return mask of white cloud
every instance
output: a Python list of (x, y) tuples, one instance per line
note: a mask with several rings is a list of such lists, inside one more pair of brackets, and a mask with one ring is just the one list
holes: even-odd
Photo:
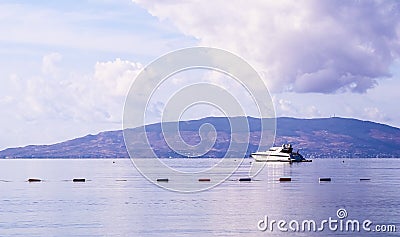
[(97, 62), (95, 66), (94, 78), (95, 82), (94, 85), (99, 85), (105, 89), (104, 93), (110, 94), (114, 96), (125, 96), (133, 80), (138, 73), (143, 67), (140, 63), (136, 63), (125, 60), (120, 60), (122, 59), (118, 58), (114, 61), (102, 62)]
[[(0, 119), (2, 134), (8, 134), (7, 139), (0, 137), (0, 149), (17, 144), (32, 144), (49, 143), (74, 137), (78, 134), (102, 131), (108, 129), (119, 129), (122, 125), (122, 115), (125, 98), (131, 83), (142, 68), (141, 64), (118, 58), (112, 61), (102, 62), (97, 62), (90, 73), (84, 74), (77, 72), (59, 73), (53, 74), (57, 71), (68, 72), (62, 64), (55, 66), (54, 62), (58, 62), (63, 57), (58, 52), (44, 55), (41, 73), (37, 75), (23, 76), (16, 74), (11, 74), (6, 82), (7, 90), (0, 92), (0, 104), (5, 112)], [(24, 130), (17, 129), (9, 131), (10, 127), (24, 128)], [(71, 131), (64, 131), (67, 127)]]
[(288, 112), (295, 111), (295, 110), (294, 106), (293, 106), (291, 101), (282, 99), (279, 99), (278, 103), (279, 107), (280, 110), (285, 113), (286, 112)]
[(378, 108), (374, 107), (366, 107), (368, 108), (364, 108), (364, 114), (366, 117), (367, 118), (373, 121), (387, 121), (388, 119), (385, 113), (381, 112)]
[(307, 102), (302, 102), (298, 100), (294, 100), (294, 102), (292, 99), (299, 99), (297, 98), (293, 98), (293, 96), (286, 96), (290, 98), (290, 99), (286, 98), (281, 98), (280, 96), (274, 95), (273, 98), (277, 115), (279, 117), (291, 117), (308, 118), (312, 118), (319, 117), (322, 115), (320, 110), (315, 105), (311, 105)]
[(331, 93), (348, 91), (362, 93), (375, 86), (380, 78), (390, 76), (389, 68), (395, 59), (399, 57), (400, 16), (398, 12), (400, 3), (396, 1), (328, 1), (311, 0), (307, 1), (230, 1), (228, 5), (226, 1), (151, 1), (133, 0), (147, 9), (153, 15), (164, 21), (169, 21), (176, 25), (183, 33), (196, 37), (204, 45), (224, 48), (243, 56), (251, 62), (264, 76), (270, 88), (277, 91), (314, 92)]
[(321, 116), (321, 112), (320, 111), (316, 106), (312, 105), (312, 106), (307, 107), (307, 117), (316, 118), (314, 117), (319, 117)]
[(13, 101), (13, 97), (9, 96), (4, 96), (0, 98), (0, 104), (8, 104), (12, 102)]
[(57, 65), (62, 59), (62, 55), (59, 53), (53, 52), (55, 53), (51, 53), (44, 56), (42, 60), (42, 73), (46, 75), (47, 74), (54, 76), (59, 73), (58, 65)]
[(122, 112), (126, 94), (127, 94), (131, 84), (142, 68), (141, 63), (129, 62), (131, 61), (118, 59), (112, 61), (102, 62), (97, 62), (95, 65), (92, 73), (88, 75), (76, 75), (65, 82), (64, 83), (68, 85), (63, 94), (66, 97), (71, 97), (69, 101), (74, 101), (74, 104), (70, 103), (67, 104), (72, 108), (77, 119), (89, 121), (100, 121), (116, 123), (122, 124)]

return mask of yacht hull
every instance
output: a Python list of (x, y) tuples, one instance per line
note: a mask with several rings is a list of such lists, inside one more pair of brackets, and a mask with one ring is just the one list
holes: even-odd
[(259, 154), (253, 154), (250, 156), (256, 160), (254, 161), (263, 162), (292, 162), (290, 158), (288, 157), (283, 157), (267, 155)]

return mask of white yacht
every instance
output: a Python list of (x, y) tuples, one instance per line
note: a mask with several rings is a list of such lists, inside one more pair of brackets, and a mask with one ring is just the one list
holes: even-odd
[(293, 152), (293, 148), (292, 148), (291, 144), (285, 144), (280, 147), (272, 147), (268, 150), (264, 152), (260, 152), (252, 153), (250, 156), (256, 160), (254, 161), (267, 162), (311, 162), (311, 160), (308, 160), (303, 157), (297, 150), (297, 152)]

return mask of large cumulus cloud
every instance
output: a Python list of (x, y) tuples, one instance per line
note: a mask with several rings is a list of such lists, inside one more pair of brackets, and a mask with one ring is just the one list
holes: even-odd
[(63, 55), (57, 52), (53, 52), (43, 56), (36, 71), (32, 71), (32, 75), (21, 72), (12, 74), (4, 80), (0, 92), (0, 105), (3, 114), (0, 118), (0, 124), (5, 125), (0, 128), (1, 133), (8, 135), (0, 137), (0, 150), (18, 145), (37, 144), (47, 144), (65, 140), (75, 137), (110, 129), (114, 130), (120, 129), (122, 121), (122, 111), (126, 95), (133, 80), (142, 68), (140, 63), (119, 59), (108, 61), (99, 61), (95, 63), (92, 69), (86, 72), (75, 71), (67, 66), (67, 63), (63, 61)]
[(400, 1), (335, 1), (331, 0), (323, 1), (316, 0), (298, 1), (211, 1), (163, 1), (133, 0), (143, 6), (153, 15), (157, 17), (162, 21), (171, 21), (182, 33), (195, 37), (204, 45), (225, 48), (241, 55), (251, 62), (264, 77), (270, 88), (274, 91), (313, 92), (329, 93), (344, 92), (348, 91), (362, 93), (375, 86), (379, 79), (390, 76), (390, 66), (399, 56), (400, 14)]

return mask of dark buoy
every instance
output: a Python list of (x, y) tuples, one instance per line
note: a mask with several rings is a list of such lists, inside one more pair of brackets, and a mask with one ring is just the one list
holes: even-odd
[(319, 181), (322, 182), (330, 182), (331, 180), (331, 178), (319, 178)]
[(28, 182), (41, 182), (41, 179), (34, 178), (30, 178), (29, 177)]
[(86, 181), (85, 178), (75, 178), (74, 177), (73, 182), (85, 182)]
[(291, 177), (282, 177), (278, 179), (280, 180), (278, 181), (285, 182), (290, 182), (291, 181)]
[(170, 180), (167, 178), (161, 178), (157, 179), (157, 182), (167, 182)]
[(247, 182), (251, 181), (251, 178), (249, 177), (245, 177), (247, 178), (239, 178), (239, 181), (247, 181)]
[(210, 182), (211, 181), (210, 178), (201, 178), (197, 180), (200, 182)]

